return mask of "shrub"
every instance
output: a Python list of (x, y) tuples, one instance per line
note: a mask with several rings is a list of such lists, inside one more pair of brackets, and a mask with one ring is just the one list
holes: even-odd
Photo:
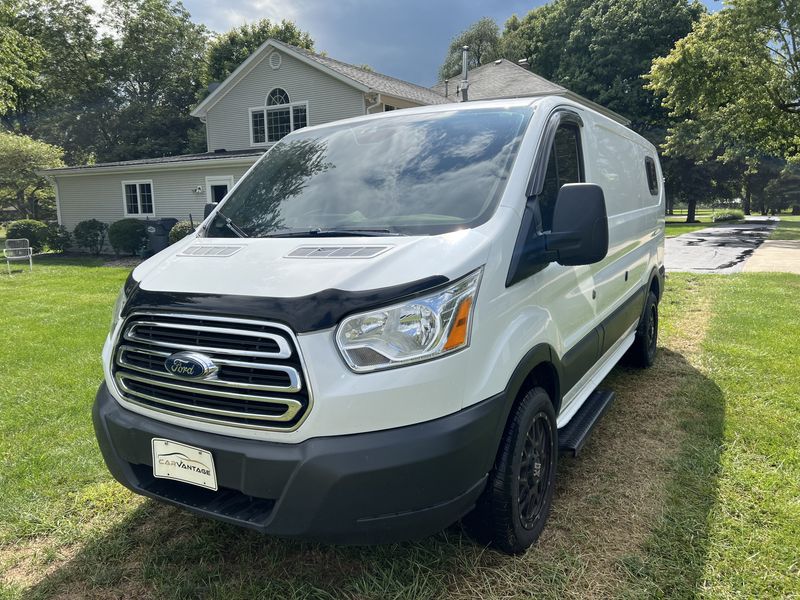
[(712, 222), (736, 221), (744, 219), (744, 214), (742, 210), (734, 209), (721, 209), (723, 210), (714, 211), (712, 214)]
[(34, 252), (41, 252), (47, 239), (48, 231), (48, 226), (41, 221), (29, 219), (25, 219), (12, 222), (8, 225), (6, 235), (7, 239), (13, 239), (24, 238), (29, 240), (30, 245)]
[(147, 223), (143, 220), (132, 218), (128, 218), (117, 221), (110, 226), (108, 230), (108, 234), (109, 242), (117, 255), (124, 253), (132, 255), (140, 254), (143, 248), (147, 243)]
[(79, 222), (73, 230), (73, 237), (78, 246), (85, 248), (94, 255), (99, 255), (102, 251), (105, 241), (105, 235), (108, 228), (107, 224), (95, 219), (92, 219)]
[(69, 249), (71, 245), (71, 235), (67, 229), (61, 225), (53, 224), (48, 226), (47, 239), (47, 245), (50, 250), (57, 252), (63, 252)]
[(190, 221), (178, 221), (171, 229), (169, 233), (169, 240), (170, 244), (173, 244), (195, 231), (195, 230)]

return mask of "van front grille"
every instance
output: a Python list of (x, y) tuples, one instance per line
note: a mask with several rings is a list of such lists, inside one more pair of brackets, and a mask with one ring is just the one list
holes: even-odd
[[(310, 397), (294, 335), (284, 326), (257, 320), (230, 318), (198, 314), (141, 312), (130, 315), (124, 323), (115, 348), (112, 372), (117, 391), (128, 401), (164, 412), (209, 422), (253, 428), (276, 429), (292, 429), (298, 425), (309, 408)], [(167, 370), (165, 360), (172, 355), (184, 351), (200, 353), (211, 359), (216, 367), (212, 373), (200, 378), (193, 378), (176, 375)]]

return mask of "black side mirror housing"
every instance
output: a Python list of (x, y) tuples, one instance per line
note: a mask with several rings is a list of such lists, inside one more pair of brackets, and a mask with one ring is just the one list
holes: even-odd
[(552, 228), (551, 232), (545, 235), (545, 245), (548, 252), (552, 252), (559, 265), (572, 266), (594, 264), (604, 259), (608, 251), (609, 237), (607, 213), (603, 190), (599, 185), (588, 183), (575, 183), (562, 186), (559, 191), (554, 210)]
[(218, 205), (217, 203), (206, 203), (204, 206), (204, 219), (208, 217)]

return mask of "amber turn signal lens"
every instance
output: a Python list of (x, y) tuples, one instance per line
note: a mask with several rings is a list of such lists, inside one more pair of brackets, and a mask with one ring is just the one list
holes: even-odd
[(459, 347), (465, 344), (467, 338), (470, 313), (472, 302), (471, 296), (464, 299), (459, 306), (456, 318), (447, 340), (444, 346), (444, 350), (451, 350)]

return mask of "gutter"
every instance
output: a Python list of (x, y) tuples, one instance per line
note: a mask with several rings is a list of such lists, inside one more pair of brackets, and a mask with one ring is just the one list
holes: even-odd
[(37, 170), (35, 174), (45, 177), (79, 176), (90, 175), (98, 175), (143, 172), (158, 170), (182, 170), (205, 169), (213, 165), (228, 166), (251, 166), (264, 154), (243, 157), (217, 158), (196, 159), (198, 160), (128, 165), (88, 166), (69, 167), (54, 169)]

